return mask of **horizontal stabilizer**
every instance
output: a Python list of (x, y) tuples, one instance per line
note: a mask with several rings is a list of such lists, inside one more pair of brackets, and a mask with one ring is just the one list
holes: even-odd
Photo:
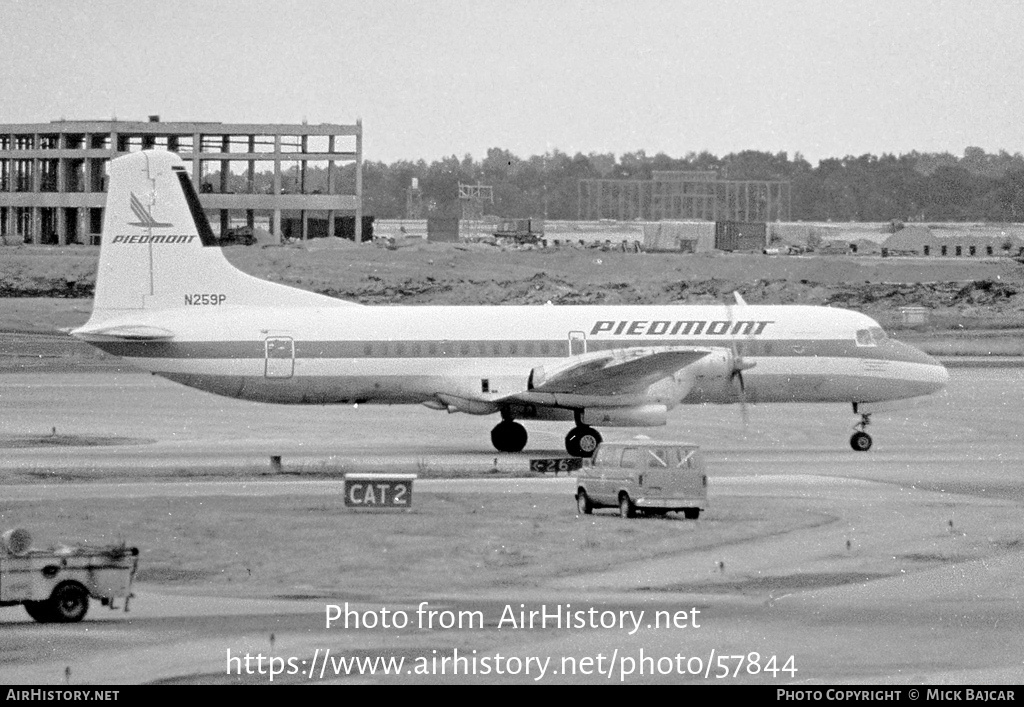
[(74, 335), (106, 336), (128, 340), (139, 340), (144, 341), (167, 340), (173, 338), (174, 333), (165, 329), (148, 325), (122, 325), (91, 328), (83, 327), (70, 332)]

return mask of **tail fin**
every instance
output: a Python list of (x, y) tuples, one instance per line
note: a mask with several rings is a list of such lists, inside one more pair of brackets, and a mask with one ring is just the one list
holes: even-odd
[(107, 319), (138, 313), (210, 303), (212, 297), (220, 305), (330, 307), (349, 304), (340, 300), (254, 278), (238, 270), (225, 259), (207, 220), (183, 162), (179, 156), (170, 152), (153, 150), (132, 153), (111, 161), (103, 234), (92, 317), (84, 329), (89, 329)]

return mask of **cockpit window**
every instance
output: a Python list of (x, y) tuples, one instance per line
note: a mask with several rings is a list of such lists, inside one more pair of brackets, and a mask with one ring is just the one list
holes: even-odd
[(861, 329), (856, 331), (856, 342), (858, 346), (874, 346), (876, 344), (869, 329)]
[(875, 344), (880, 344), (886, 341), (888, 337), (885, 331), (880, 327), (873, 327), (869, 329)]

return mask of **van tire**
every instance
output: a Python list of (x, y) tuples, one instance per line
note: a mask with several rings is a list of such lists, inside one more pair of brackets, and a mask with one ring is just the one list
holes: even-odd
[(626, 493), (621, 493), (619, 499), (619, 513), (620, 517), (626, 519), (635, 517), (635, 507), (628, 494)]
[(592, 513), (593, 507), (589, 498), (584, 490), (580, 489), (577, 494), (577, 508), (580, 515), (588, 515)]

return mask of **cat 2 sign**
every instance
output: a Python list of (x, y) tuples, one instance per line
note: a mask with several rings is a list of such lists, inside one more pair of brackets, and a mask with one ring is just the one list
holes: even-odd
[(359, 473), (351, 473), (344, 476), (344, 497), (346, 506), (356, 508), (411, 508), (412, 484), (417, 474)]

